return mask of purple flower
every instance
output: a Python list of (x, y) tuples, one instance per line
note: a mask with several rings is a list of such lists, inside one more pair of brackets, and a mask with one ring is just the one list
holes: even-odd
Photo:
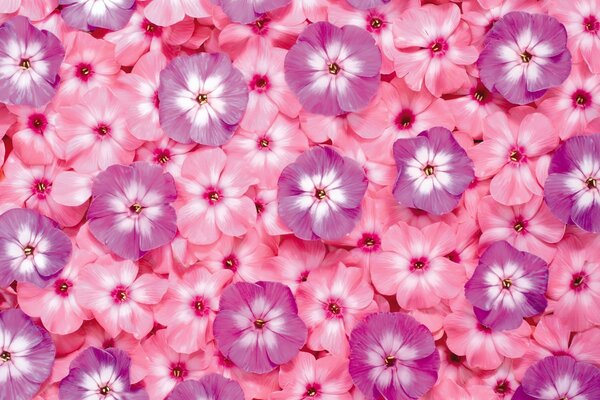
[(355, 161), (341, 156), (334, 149), (327, 147), (315, 147), (301, 154), (294, 163), (290, 164), (282, 171), (278, 183), (278, 212), (281, 219), (294, 233), (297, 237), (307, 240), (314, 240), (320, 238), (327, 240), (336, 240), (351, 232), (360, 216), (360, 204), (366, 191), (368, 182), (363, 170)]
[(92, 199), (88, 214), (90, 232), (114, 253), (123, 258), (133, 260), (139, 259), (148, 251), (172, 242), (177, 230), (175, 209), (169, 205), (177, 196), (174, 180), (169, 173), (164, 173), (160, 166), (144, 162), (136, 162), (129, 166), (115, 165), (109, 167), (95, 178), (92, 189)]
[(364, 10), (378, 7), (386, 4), (391, 2), (391, 0), (347, 0), (348, 3), (354, 7), (358, 9), (362, 9)]
[(79, 354), (70, 364), (69, 375), (60, 382), (59, 389), (59, 396), (61, 400), (102, 399), (144, 400), (149, 398), (143, 390), (136, 391), (131, 389), (130, 380), (130, 358), (124, 351), (113, 348), (102, 350), (91, 346)]
[(176, 141), (183, 143), (195, 142), (211, 146), (220, 146), (230, 140), (245, 112), (248, 100), (248, 89), (241, 74), (232, 64), (229, 58), (223, 53), (201, 53), (190, 56), (181, 56), (172, 60), (160, 74), (160, 85), (158, 90), (160, 123), (165, 132)]
[(69, 260), (72, 248), (72, 244), (70, 240), (54, 221), (32, 210), (19, 208), (7, 211), (0, 216), (0, 287), (5, 287), (11, 284), (13, 280), (32, 283), (40, 287), (45, 287), (58, 276)]
[(571, 55), (567, 47), (567, 34), (564, 26), (552, 17), (540, 14), (531, 14), (524, 12), (510, 12), (496, 22), (485, 38), (484, 47), (478, 60), (478, 65), (480, 72), (480, 79), (489, 90), (495, 89), (510, 102), (516, 104), (527, 104), (541, 97), (547, 89), (559, 85), (568, 77), (571, 67)]
[(61, 11), (61, 15), (66, 24), (76, 29), (87, 31), (97, 28), (103, 28), (114, 31), (119, 30), (126, 26), (130, 19), (135, 9), (135, 0), (59, 0), (59, 5), (63, 6)]
[(398, 170), (398, 174), (393, 191), (396, 200), (407, 207), (416, 208), (438, 215), (448, 213), (456, 207), (463, 193), (474, 178), (474, 170), (473, 163), (468, 157), (464, 149), (458, 144), (449, 130), (442, 127), (435, 127), (420, 133), (416, 138), (398, 139), (393, 146), (394, 156)]
[(532, 317), (544, 311), (547, 305), (545, 294), (548, 283), (548, 267), (545, 261), (535, 255), (517, 250), (504, 240), (493, 244), (484, 251), (480, 258), (479, 263), (472, 276), (465, 286), (466, 297), (474, 307), (475, 314), (480, 323), (495, 330), (508, 330), (518, 328), (522, 323), (524, 317)]
[(16, 16), (0, 26), (0, 66), (0, 102), (11, 104), (39, 107), (49, 102), (55, 94), (60, 80), (58, 72), (65, 55), (65, 51), (59, 39), (53, 34), (45, 30), (39, 30), (32, 25), (26, 17)]
[(19, 400), (32, 399), (43, 383), (50, 375), (55, 356), (55, 347), (48, 333), (34, 324), (22, 311), (15, 309), (10, 309), (0, 313), (0, 398), (7, 400)]
[(241, 400), (245, 398), (241, 386), (235, 381), (227, 379), (220, 375), (216, 374), (209, 374), (197, 381), (193, 380), (189, 380), (179, 383), (165, 400), (187, 400), (191, 399), (206, 400)]
[(225, 14), (234, 22), (246, 24), (253, 22), (263, 14), (272, 10), (286, 6), (292, 1), (290, 0), (247, 0), (243, 1), (235, 0), (212, 0), (213, 3), (220, 6)]
[(440, 365), (440, 358), (435, 346), (432, 334), (424, 325), (420, 324), (411, 316), (400, 313), (379, 313), (369, 315), (352, 330), (350, 341), (351, 350), (349, 366), (349, 372), (355, 384), (365, 396), (367, 400), (410, 400), (419, 398), (425, 394), (436, 382)]
[(600, 369), (593, 365), (585, 362), (579, 362), (569, 356), (551, 356), (538, 361), (527, 370), (519, 387), (513, 396), (511, 400), (585, 400), (600, 399)]
[(219, 349), (223, 355), (244, 371), (256, 373), (263, 373), (270, 372), (278, 366), (286, 363), (293, 359), (306, 342), (307, 328), (299, 317), (296, 303), (290, 289), (285, 285), (274, 282), (262, 282), (252, 283), (238, 282), (227, 287), (221, 295), (219, 311), (214, 322), (214, 335)]
[(554, 154), (549, 167), (548, 176), (544, 186), (544, 198), (553, 214), (564, 223), (573, 223), (582, 229), (591, 232), (600, 232), (600, 134), (573, 137), (565, 141)]
[(366, 107), (377, 91), (380, 79), (381, 53), (372, 36), (364, 29), (348, 25), (340, 28), (327, 22), (317, 22), (307, 26), (286, 56), (284, 66), (286, 80), (289, 86), (295, 93), (306, 110), (312, 113), (327, 115), (338, 115), (348, 112), (354, 112)]

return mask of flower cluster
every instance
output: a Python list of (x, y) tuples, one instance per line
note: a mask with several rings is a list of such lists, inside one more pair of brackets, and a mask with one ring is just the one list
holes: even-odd
[(0, 400), (600, 400), (600, 1), (591, 0), (0, 0)]

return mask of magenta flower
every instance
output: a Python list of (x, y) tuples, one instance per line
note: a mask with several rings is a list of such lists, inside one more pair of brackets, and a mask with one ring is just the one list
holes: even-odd
[(512, 397), (513, 400), (552, 400), (557, 399), (561, 400), (596, 399), (600, 398), (600, 368), (585, 362), (579, 362), (569, 356), (550, 356), (539, 361), (528, 369), (523, 378), (520, 386)]
[(279, 178), (278, 185), (278, 211), (282, 220), (294, 233), (297, 237), (307, 240), (314, 240), (320, 238), (327, 240), (336, 240), (351, 232), (359, 219), (361, 202), (367, 189), (368, 181), (362, 168), (353, 160), (341, 156), (334, 150), (328, 147), (315, 147), (301, 154), (296, 161), (285, 168)]
[(305, 344), (307, 336), (307, 328), (298, 315), (297, 305), (289, 287), (276, 282), (261, 282), (255, 284), (240, 282), (231, 285), (224, 290), (220, 299), (220, 310), (214, 322), (214, 335), (220, 351), (237, 366), (247, 372), (264, 373), (271, 371), (280, 365), (291, 361)]
[(234, 22), (245, 24), (253, 22), (267, 12), (286, 6), (292, 1), (290, 0), (247, 0), (243, 1), (235, 0), (212, 0), (213, 3), (218, 5), (222, 8), (224, 13)]
[(214, 400), (223, 400), (244, 399), (244, 393), (240, 385), (235, 381), (225, 378), (221, 375), (215, 374), (204, 375), (200, 380), (188, 380), (178, 384), (168, 396), (166, 400), (187, 400), (191, 399)]
[(147, 251), (160, 247), (171, 242), (177, 231), (175, 210), (170, 205), (177, 197), (174, 181), (171, 175), (163, 172), (162, 167), (145, 162), (137, 162), (128, 166), (114, 165), (97, 175), (92, 186), (92, 199), (88, 214), (91, 233), (114, 253), (123, 258), (134, 260), (141, 258)]
[(440, 365), (440, 358), (435, 346), (432, 334), (424, 325), (420, 324), (411, 316), (399, 313), (377, 313), (369, 316), (353, 330), (350, 341), (351, 351), (349, 367), (350, 374), (355, 384), (365, 396), (366, 400), (410, 400), (419, 398), (425, 394), (436, 382)]
[(93, 30), (95, 28), (103, 28), (114, 31), (119, 30), (126, 26), (134, 11), (135, 7), (135, 0), (59, 0), (59, 5), (63, 7), (61, 10), (61, 15), (66, 24), (73, 28), (85, 31)]
[(386, 4), (391, 2), (393, 0), (346, 0), (349, 4), (358, 9), (364, 9), (364, 10), (378, 7)]
[(508, 330), (518, 328), (522, 323), (524, 317), (530, 317), (540, 314), (545, 310), (547, 303), (545, 296), (548, 284), (548, 267), (545, 261), (533, 254), (517, 250), (505, 241), (501, 241), (493, 244), (484, 251), (471, 279), (465, 284), (465, 295), (474, 307), (474, 311), (480, 323), (495, 330)]
[(32, 283), (40, 287), (45, 287), (61, 272), (71, 256), (72, 246), (70, 239), (62, 232), (54, 221), (32, 210), (19, 208), (9, 210), (0, 216), (0, 268), (0, 287), (8, 287), (14, 280)]
[(148, 399), (148, 395), (143, 391), (135, 391), (131, 389), (129, 372), (130, 366), (130, 358), (124, 351), (114, 348), (103, 350), (94, 347), (90, 347), (82, 352), (71, 362), (68, 376), (61, 381), (59, 387), (59, 395), (61, 400), (102, 399), (115, 399), (138, 400)]
[(400, 139), (395, 142), (393, 148), (398, 174), (393, 191), (396, 200), (407, 207), (416, 208), (438, 215), (448, 213), (456, 207), (463, 193), (474, 178), (473, 162), (468, 157), (465, 151), (456, 141), (448, 129), (441, 127), (436, 127), (420, 133), (416, 138)]
[(0, 398), (8, 400), (32, 399), (43, 383), (50, 375), (54, 361), (55, 353), (55, 347), (48, 333), (34, 324), (32, 320), (21, 311), (16, 309), (10, 309), (0, 313)]
[(548, 176), (544, 188), (544, 197), (547, 204), (556, 217), (565, 223), (573, 223), (583, 230), (600, 233), (600, 133), (589, 136), (579, 136), (571, 138), (564, 142), (554, 154), (549, 167)]
[(510, 102), (516, 104), (527, 104), (541, 97), (547, 89), (561, 84), (569, 75), (571, 68), (571, 55), (567, 47), (567, 34), (564, 26), (554, 18), (546, 15), (534, 14), (523, 12), (510, 12), (494, 24), (484, 41), (484, 48), (477, 62), (480, 72), (480, 77), (485, 86), (490, 90), (496, 90)]
[(242, 118), (246, 109), (248, 100), (248, 89), (241, 74), (232, 64), (228, 57), (222, 53), (202, 53), (189, 56), (181, 56), (172, 60), (160, 74), (160, 83), (158, 91), (160, 124), (164, 131), (173, 139), (182, 143), (195, 142), (211, 146), (219, 146), (229, 141)]
[(0, 41), (2, 49), (0, 56), (0, 102), (11, 104), (39, 107), (49, 102), (54, 96), (60, 80), (58, 72), (65, 55), (65, 51), (59, 39), (53, 34), (45, 30), (38, 30), (25, 17), (16, 16), (0, 26)]
[(307, 26), (286, 56), (284, 65), (287, 83), (297, 96), (306, 111), (313, 113), (327, 115), (338, 115), (348, 112), (358, 111), (366, 107), (378, 90), (381, 64), (381, 53), (372, 36), (364, 29), (348, 25), (340, 28), (327, 22), (317, 22)]

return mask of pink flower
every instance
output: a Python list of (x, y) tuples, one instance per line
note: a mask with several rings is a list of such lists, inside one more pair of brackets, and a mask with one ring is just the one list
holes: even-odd
[(190, 0), (154, 0), (145, 7), (144, 14), (149, 21), (163, 27), (168, 27), (184, 19), (185, 15), (195, 18), (203, 18), (211, 16), (211, 10), (212, 6), (208, 0), (200, 0), (196, 1)]
[(317, 359), (311, 353), (300, 352), (292, 362), (282, 366), (279, 376), (279, 383), (283, 390), (271, 394), (270, 399), (275, 400), (302, 400), (307, 398), (335, 400), (351, 400), (352, 396), (348, 393), (352, 386), (352, 382), (348, 372), (348, 359), (336, 356), (327, 356)]
[(24, 15), (33, 21), (39, 21), (45, 18), (55, 10), (58, 4), (58, 0), (5, 0), (0, 5), (0, 14), (10, 14), (16, 12), (20, 15)]
[(402, 14), (394, 26), (394, 36), (395, 44), (400, 50), (395, 63), (397, 76), (404, 78), (411, 90), (420, 91), (423, 84), (434, 96), (438, 97), (442, 94), (451, 93), (470, 81), (464, 67), (477, 61), (477, 50), (470, 45), (471, 37), (468, 25), (460, 20), (460, 9), (454, 3), (439, 5), (425, 5), (419, 8), (412, 8)]
[(193, 243), (198, 244), (211, 244), (218, 240), (222, 234), (233, 236), (243, 235), (255, 223), (257, 214), (254, 202), (245, 194), (251, 184), (255, 183), (255, 179), (249, 174), (244, 165), (226, 157), (225, 153), (219, 148), (205, 149), (189, 154), (182, 167), (181, 177), (178, 181), (178, 191), (179, 197), (177, 211), (177, 224), (182, 235)]
[(342, 356), (349, 356), (349, 347), (347, 333), (352, 331), (355, 325), (365, 316), (379, 310), (373, 299), (373, 290), (369, 284), (362, 280), (363, 272), (358, 268), (346, 268), (341, 262), (337, 267), (317, 270), (309, 276), (306, 282), (300, 285), (296, 294), (300, 316), (309, 328), (307, 347), (314, 351), (326, 350), (331, 354)]
[(277, 195), (277, 190), (268, 188), (266, 189), (261, 189), (255, 186), (249, 190), (249, 194), (254, 201), (257, 213), (257, 231), (265, 232), (269, 235), (273, 236), (286, 234), (291, 232), (284, 224), (279, 217), (277, 207), (277, 203), (276, 199)]
[(385, 295), (395, 295), (400, 307), (411, 310), (433, 307), (443, 299), (452, 299), (461, 291), (466, 279), (464, 267), (451, 261), (446, 256), (455, 248), (454, 235), (450, 227), (444, 223), (437, 223), (418, 229), (401, 222), (388, 230), (384, 235), (382, 246), (383, 252), (377, 255), (371, 266), (371, 277), (374, 285), (378, 292)]
[(180, 176), (183, 163), (187, 157), (187, 154), (196, 147), (196, 144), (182, 144), (174, 141), (163, 135), (159, 140), (152, 142), (146, 141), (143, 146), (137, 149), (136, 154), (136, 160), (141, 160), (161, 166), (167, 172), (176, 178)]
[(151, 305), (158, 304), (168, 287), (168, 282), (153, 274), (143, 274), (138, 277), (138, 266), (130, 261), (118, 261), (107, 255), (100, 258), (94, 263), (86, 265), (80, 272), (79, 278), (80, 282), (74, 289), (74, 296), (80, 304), (93, 313), (94, 317), (98, 322), (112, 337), (116, 337), (122, 330), (132, 334), (139, 340), (150, 332), (153, 326), (153, 315)]
[(522, 204), (530, 201), (533, 195), (543, 196), (543, 191), (535, 176), (535, 162), (541, 156), (553, 150), (558, 144), (558, 134), (547, 117), (539, 113), (530, 113), (528, 108), (515, 108), (509, 119), (505, 113), (498, 112), (487, 118), (484, 123), (483, 142), (467, 150), (475, 165), (475, 173), (478, 178), (492, 178), (490, 186), (490, 193), (495, 200), (504, 205), (513, 205)]
[(187, 273), (180, 279), (176, 278), (172, 279), (168, 290), (162, 301), (155, 308), (155, 315), (157, 322), (167, 327), (165, 337), (167, 342), (172, 349), (180, 353), (190, 354), (199, 350), (204, 350), (209, 342), (213, 339), (212, 327), (219, 305), (219, 298), (223, 289), (231, 279), (232, 275), (230, 271), (220, 270), (212, 274), (202, 269), (198, 269)]

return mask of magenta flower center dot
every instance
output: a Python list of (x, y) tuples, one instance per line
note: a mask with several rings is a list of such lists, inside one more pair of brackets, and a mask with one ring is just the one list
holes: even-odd
[(399, 129), (407, 129), (411, 127), (415, 120), (415, 117), (411, 110), (405, 109), (398, 114), (398, 115), (395, 121), (396, 124)]
[(182, 378), (185, 374), (185, 368), (182, 366), (178, 364), (172, 368), (172, 376), (178, 379)]
[(328, 308), (329, 312), (330, 312), (335, 315), (339, 315), (341, 312), (341, 308), (337, 303), (333, 302), (332, 302), (330, 304), (329, 302)]
[(64, 297), (68, 296), (68, 294), (69, 288), (73, 286), (72, 282), (69, 281), (64, 279), (61, 279), (56, 281), (54, 285), (55, 287), (55, 293), (59, 295)]
[(428, 166), (427, 164), (423, 170), (426, 176), (430, 176), (434, 174), (434, 167), (428, 164)]
[(512, 283), (511, 279), (510, 279), (507, 278), (502, 280), (502, 285), (503, 289), (509, 289), (511, 287)]
[(308, 388), (306, 394), (309, 397), (315, 397), (317, 393), (317, 390), (313, 387), (312, 386)]
[(315, 197), (320, 200), (323, 200), (327, 195), (325, 191), (326, 190), (320, 189), (316, 189), (315, 193)]
[(511, 161), (515, 162), (519, 162), (523, 157), (522, 153), (519, 150), (515, 149), (511, 151), (509, 157)]
[(392, 367), (395, 365), (396, 361), (396, 357), (391, 355), (388, 356), (384, 358), (384, 365), (387, 367)]
[(118, 288), (113, 291), (113, 297), (117, 302), (122, 303), (126, 301), (127, 301), (127, 293), (125, 289), (123, 288)]
[(110, 132), (110, 127), (106, 126), (108, 125), (100, 124), (96, 129), (96, 131), (99, 135), (104, 136)]
[(9, 352), (5, 351), (3, 351), (0, 355), (0, 359), (4, 361), (5, 362), (7, 362), (11, 360), (11, 354)]
[(168, 162), (170, 160), (170, 156), (168, 150), (163, 150), (157, 155), (156, 159), (160, 164), (164, 164)]
[(26, 246), (23, 250), (23, 251), (26, 256), (30, 256), (33, 255), (34, 249), (34, 247), (30, 246)]
[(374, 29), (378, 29), (382, 27), (383, 23), (381, 19), (374, 17), (376, 18), (372, 18), (370, 22), (370, 26)]
[(80, 63), (76, 68), (76, 76), (83, 81), (87, 81), (91, 76), (93, 71), (92, 72), (92, 67), (90, 64), (84, 63)]
[(521, 232), (524, 230), (525, 226), (525, 221), (519, 220), (514, 224), (514, 226), (513, 227), (516, 232)]
[(586, 31), (592, 33), (596, 33), (600, 28), (600, 23), (596, 18), (595, 16), (590, 16), (586, 18), (585, 18), (583, 23)]
[(130, 206), (130, 211), (135, 212), (133, 213), (139, 214), (141, 213), (144, 207), (142, 206), (138, 203), (134, 203), (134, 204)]
[(503, 394), (509, 391), (510, 389), (509, 383), (506, 381), (500, 381), (495, 388), (495, 392), (498, 393)]
[(269, 145), (269, 140), (266, 138), (261, 138), (259, 141), (259, 146), (262, 148), (267, 148)]
[(572, 96), (573, 104), (576, 107), (585, 108), (590, 105), (590, 94), (587, 92), (583, 90), (580, 89), (574, 92)]

